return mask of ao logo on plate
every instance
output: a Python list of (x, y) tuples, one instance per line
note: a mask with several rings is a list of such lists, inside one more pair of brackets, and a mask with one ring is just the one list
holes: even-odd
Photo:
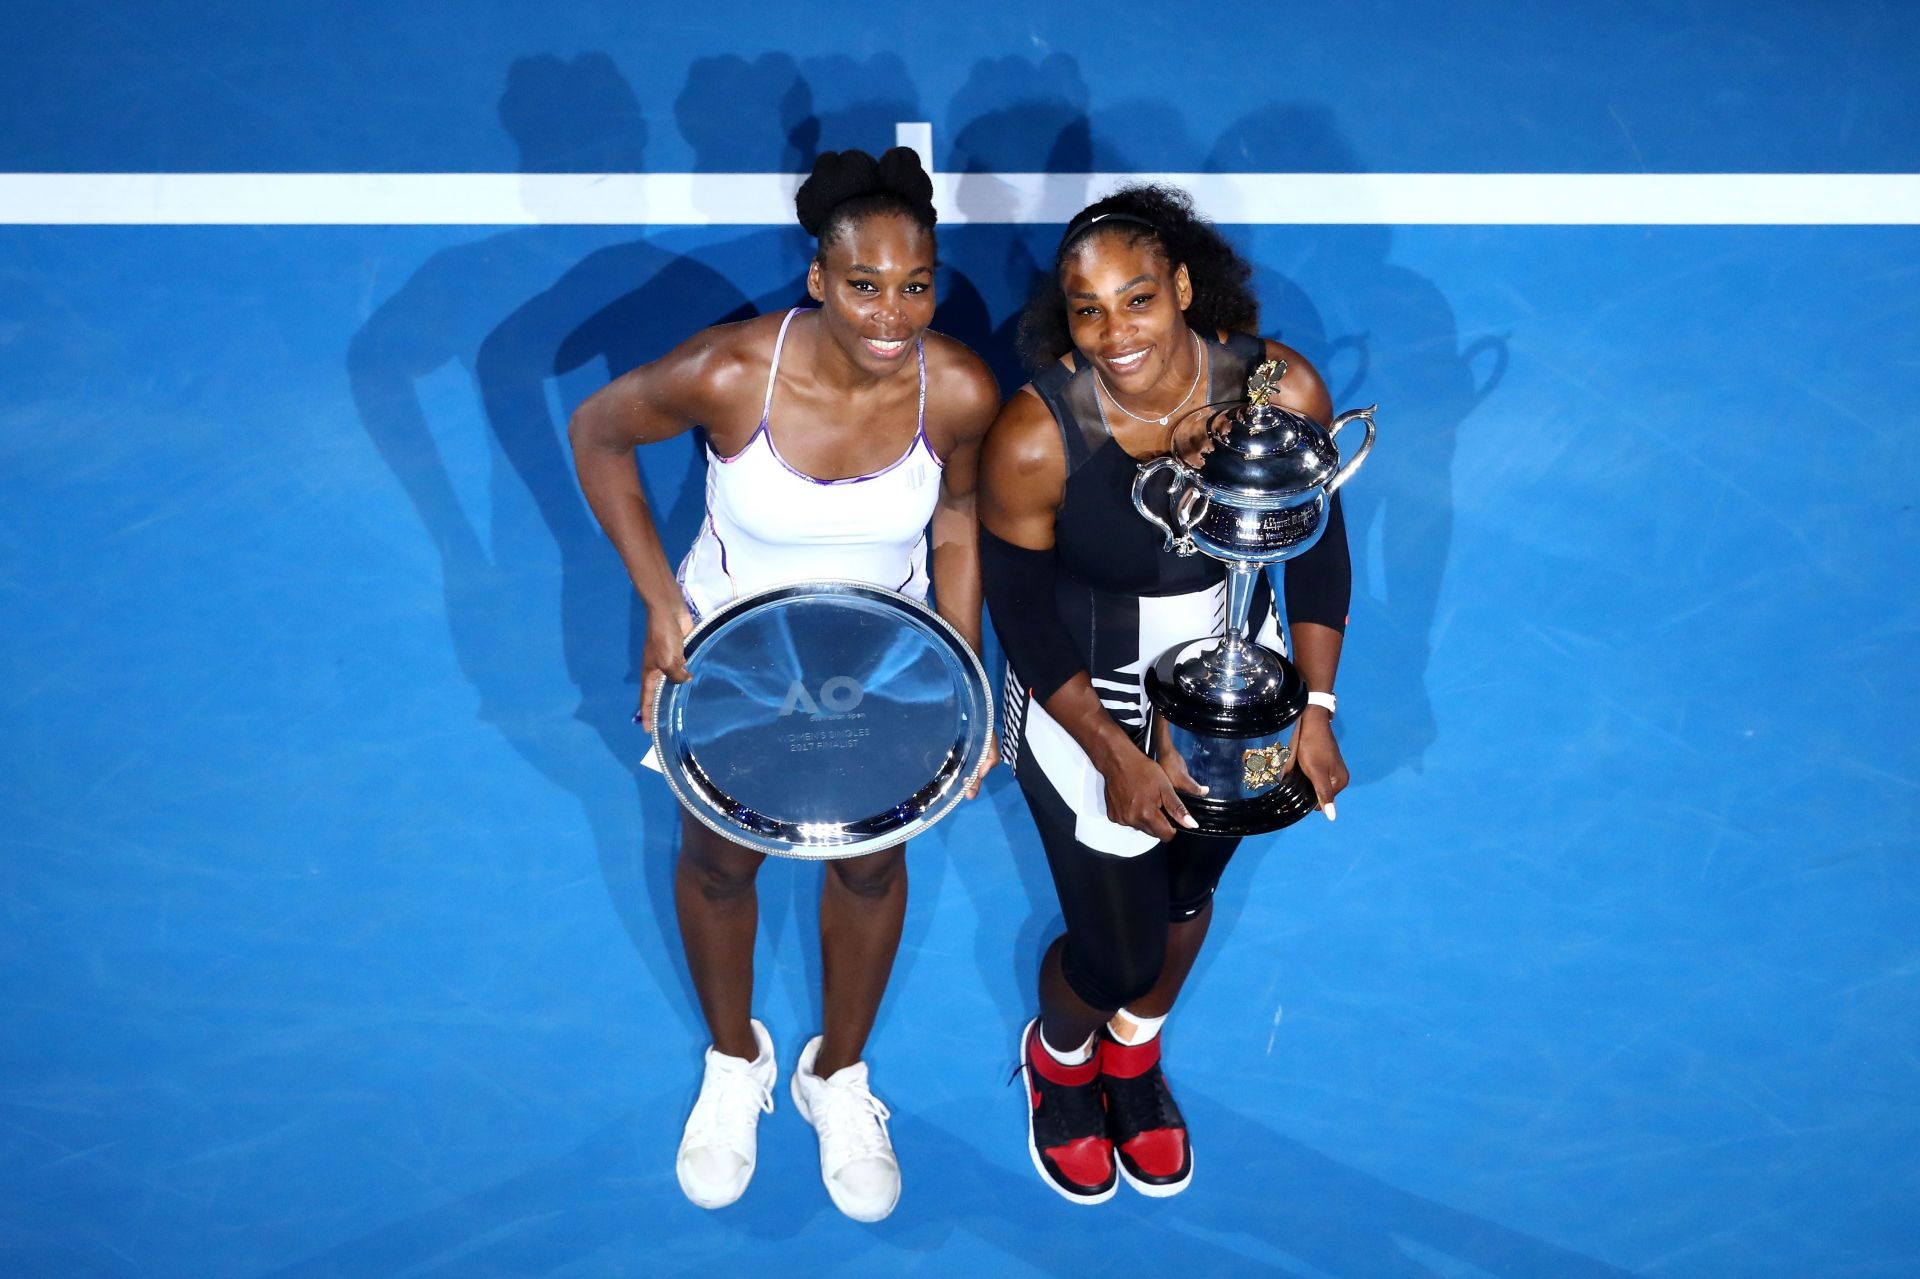
[(798, 713), (818, 716), (823, 713), (844, 714), (858, 706), (864, 697), (864, 690), (860, 682), (850, 677), (841, 676), (828, 679), (819, 687), (817, 699), (801, 680), (793, 680), (778, 714), (782, 717)]

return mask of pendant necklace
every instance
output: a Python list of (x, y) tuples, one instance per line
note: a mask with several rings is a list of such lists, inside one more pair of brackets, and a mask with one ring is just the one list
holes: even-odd
[(1189, 330), (1193, 340), (1196, 368), (1193, 381), (1182, 399), (1165, 414), (1156, 418), (1139, 415), (1127, 408), (1101, 378), (1097, 366), (1093, 369), (1097, 383), (1106, 394), (1111, 403), (1123, 413), (1135, 420), (1164, 427), (1169, 425), (1172, 416), (1187, 404), (1197, 388), (1204, 369), (1204, 365), (1198, 337)]

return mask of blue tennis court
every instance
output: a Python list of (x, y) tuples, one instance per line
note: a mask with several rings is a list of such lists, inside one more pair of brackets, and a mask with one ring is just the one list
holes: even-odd
[[(1920, 571), (1920, 220), (1911, 201), (1877, 225), (1770, 225), (1763, 209), (1714, 225), (1233, 224), (1277, 334), (1325, 369), (1339, 409), (1379, 402), (1379, 446), (1346, 493), (1356, 577), (1337, 728), (1355, 779), (1338, 812), (1243, 847), (1223, 885), (1213, 939), (1166, 1035), (1198, 1169), (1186, 1195), (1074, 1209), (1039, 1184), (1025, 1151), (1015, 1043), (1058, 911), (1030, 819), (1010, 776), (913, 846), (906, 936), (869, 1053), (906, 1179), (899, 1211), (875, 1227), (842, 1219), (820, 1187), (814, 1137), (781, 1090), (744, 1200), (706, 1213), (678, 1193), (672, 1159), (706, 1042), (673, 927), (674, 800), (637, 762), (638, 603), (576, 486), (564, 426), (585, 396), (701, 325), (795, 302), (811, 243), (794, 223), (567, 224), (566, 210), (531, 208), (528, 225), (55, 225), (0, 208), (0, 292), (0, 1274), (11, 1276), (631, 1276), (733, 1270), (834, 1274), (1274, 1273), (1307, 1277), (1909, 1276), (1920, 1272)], [(899, 123), (930, 122), (935, 167), (990, 195), (996, 174), (1920, 174), (1920, 14), (1889, 4), (1244, 7), (1207, 14), (1133, 2), (810, 14), (757, 1), (722, 14), (661, 6), (50, 4), (29, 0), (0, 17), (0, 174), (799, 174), (820, 149), (891, 146)], [(1061, 226), (995, 220), (987, 204), (943, 211), (938, 318), (1018, 387), (1010, 327)], [(787, 1064), (818, 1026), (817, 867), (771, 863), (762, 874), (759, 1012)], [(702, 463), (686, 438), (642, 452), (667, 545), (684, 548), (702, 511)]]

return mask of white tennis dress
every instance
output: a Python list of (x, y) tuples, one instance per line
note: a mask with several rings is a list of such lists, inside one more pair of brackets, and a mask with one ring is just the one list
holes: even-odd
[(820, 481), (790, 465), (779, 454), (771, 437), (770, 418), (780, 357), (789, 326), (802, 309), (796, 307), (783, 320), (770, 367), (760, 424), (745, 446), (728, 458), (707, 447), (706, 518), (677, 575), (695, 619), (708, 616), (733, 599), (769, 588), (808, 580), (845, 579), (886, 587), (924, 602), (928, 593), (927, 531), (937, 500), (943, 463), (932, 451), (925, 432), (926, 372), (924, 342), (915, 344), (920, 383), (916, 434), (903, 456), (867, 475)]
[[(771, 438), (770, 417), (780, 356), (788, 328), (803, 308), (794, 308), (782, 323), (771, 363), (760, 422), (749, 442), (730, 458), (707, 448), (706, 513), (701, 529), (676, 574), (684, 597), (697, 622), (738, 597), (779, 586), (811, 580), (842, 579), (883, 586), (924, 602), (928, 594), (927, 531), (937, 500), (943, 464), (932, 450), (925, 433), (926, 373), (924, 342), (916, 343), (919, 383), (916, 435), (904, 454), (889, 465), (863, 476), (821, 481), (793, 467), (780, 457)], [(650, 746), (641, 764), (659, 772), (658, 751)]]

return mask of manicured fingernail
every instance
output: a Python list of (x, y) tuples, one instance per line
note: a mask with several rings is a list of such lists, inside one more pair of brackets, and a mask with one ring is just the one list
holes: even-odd
[(636, 711), (632, 717), (632, 722), (637, 725), (643, 723), (643, 712)]
[(1336, 820), (1335, 806), (1331, 801), (1324, 805), (1324, 810), (1327, 820), (1332, 821)]
[(1197, 829), (1198, 822), (1190, 816), (1184, 816), (1182, 819), (1182, 824), (1189, 829)]

